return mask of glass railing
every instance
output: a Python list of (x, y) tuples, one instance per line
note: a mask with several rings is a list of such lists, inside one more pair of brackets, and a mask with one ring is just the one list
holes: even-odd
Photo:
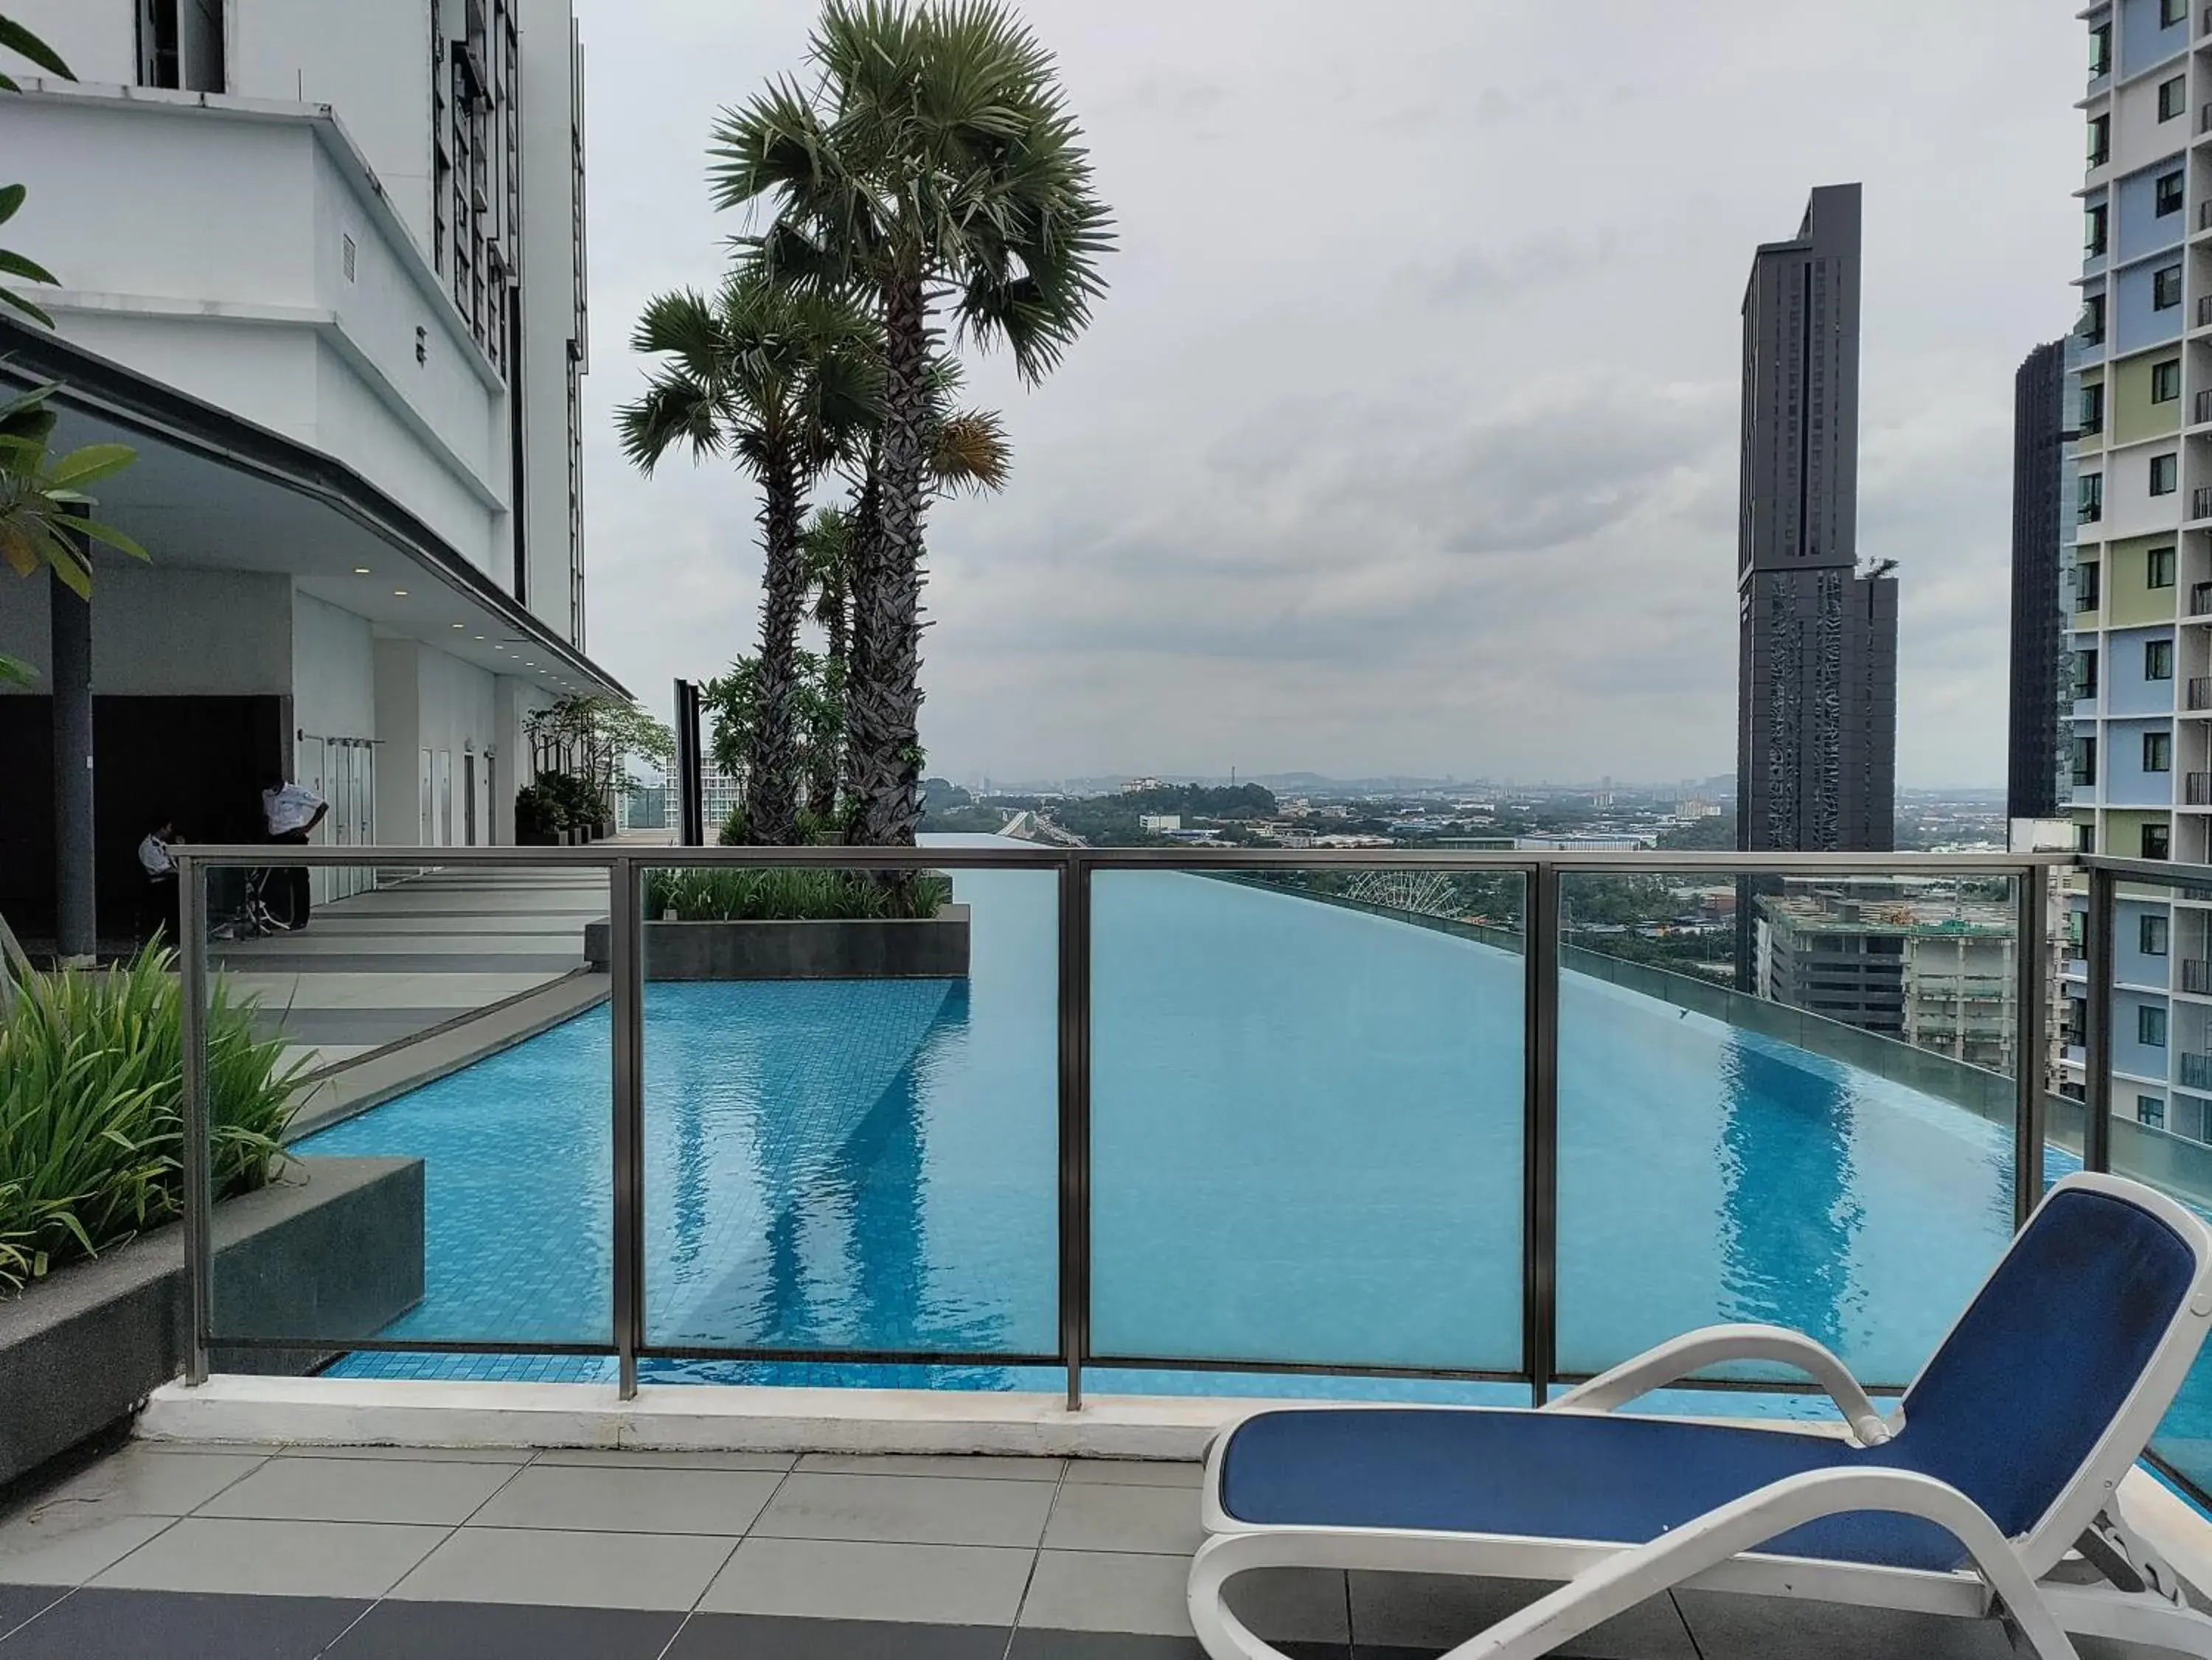
[[(1906, 1384), (2043, 1188), (2079, 1166), (2129, 1170), (2192, 1200), (2212, 1191), (2212, 1004), (2185, 1001), (2212, 949), (2212, 903), (2139, 899), (2134, 883), (2212, 894), (2212, 869), (2021, 857), (1054, 848), (981, 838), (900, 852), (849, 849), (186, 850), (185, 994), (210, 1061), (187, 1075), (196, 1372), (252, 1368), (380, 1376), (860, 1383), (1135, 1392), (1518, 1390), (1525, 1400), (1702, 1323), (1773, 1320), (1821, 1337), (1875, 1386)], [(270, 1187), (244, 1195), (222, 1012), (252, 997), (246, 1024), (304, 1070)], [(304, 932), (278, 930), (280, 879), (239, 874), (292, 864), (326, 896)]]

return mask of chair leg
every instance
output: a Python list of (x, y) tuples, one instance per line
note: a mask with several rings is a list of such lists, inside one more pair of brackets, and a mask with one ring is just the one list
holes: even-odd
[(1194, 1630), (1210, 1660), (1288, 1660), (1280, 1651), (1250, 1631), (1226, 1605), (1225, 1584), (1239, 1572), (1266, 1565), (1267, 1541), (1254, 1536), (1226, 1535), (1212, 1537), (1201, 1546), (1194, 1561), (1187, 1589), (1187, 1605)]

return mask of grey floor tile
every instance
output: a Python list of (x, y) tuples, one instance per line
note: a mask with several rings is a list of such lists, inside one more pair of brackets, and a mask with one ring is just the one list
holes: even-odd
[(386, 1601), (378, 1603), (328, 1651), (331, 1660), (657, 1660), (685, 1617), (678, 1611), (431, 1602)]
[(1049, 1549), (1153, 1552), (1188, 1558), (1203, 1541), (1197, 1494), (1186, 1489), (1089, 1483), (1061, 1486), (1043, 1542)]
[[(1463, 1642), (1554, 1588), (1530, 1581), (1355, 1572), (1349, 1575), (1352, 1635), (1355, 1646), (1440, 1651)], [(1699, 1660), (1698, 1652), (1672, 1602), (1663, 1596), (1640, 1604), (1555, 1651), (1565, 1660)], [(1778, 1651), (1798, 1660), (1796, 1651), (1786, 1648)]]
[[(1192, 1638), (1034, 1629), (1024, 1627), (1015, 1633), (1007, 1660), (1207, 1660), (1200, 1645)], [(1305, 1643), (1286, 1640), (1275, 1644), (1288, 1660), (1349, 1660), (1349, 1651), (1340, 1643)]]
[(154, 1517), (112, 1517), (84, 1506), (59, 1506), (40, 1517), (21, 1517), (0, 1526), (0, 1583), (75, 1585), (87, 1580), (141, 1547), (174, 1524), (171, 1518)]
[(459, 1524), (519, 1473), (514, 1465), (495, 1463), (360, 1459), (279, 1457), (270, 1461), (199, 1509), (202, 1516), (292, 1520)]
[(260, 1453), (177, 1452), (133, 1445), (83, 1470), (52, 1489), (38, 1496), (27, 1508), (27, 1514), (40, 1515), (62, 1506), (90, 1506), (108, 1515), (178, 1516), (187, 1514), (263, 1465), (266, 1456)]
[(1189, 1563), (1164, 1555), (1046, 1550), (1040, 1554), (1019, 1619), (1023, 1627), (1188, 1637), (1192, 1633), (1183, 1594)]
[(99, 1576), (96, 1584), (115, 1588), (327, 1597), (377, 1597), (392, 1587), (446, 1536), (443, 1527), (374, 1524), (186, 1518)]
[(688, 1620), (664, 1660), (1001, 1660), (1009, 1634), (1001, 1627), (971, 1627), (700, 1613)]
[(1746, 1596), (1711, 1591), (1681, 1591), (1675, 1597), (1704, 1660), (1760, 1660), (1785, 1652), (1791, 1660), (1857, 1660), (1868, 1655), (1911, 1656), (1912, 1660), (2012, 1660), (2013, 1651), (1997, 1622), (1905, 1614), (1791, 1599)]
[(735, 1543), (732, 1539), (655, 1534), (577, 1533), (471, 1526), (457, 1530), (392, 1591), (400, 1600), (495, 1602), (676, 1610), (690, 1609), (726, 1560)]
[(1059, 1479), (1064, 1461), (1059, 1458), (960, 1455), (855, 1455), (808, 1453), (799, 1459), (797, 1468), (802, 1471), (887, 1475), (940, 1475), (981, 1479), (1054, 1481)]
[(60, 1602), (0, 1644), (5, 1660), (182, 1660), (221, 1657), (222, 1660), (313, 1660), (369, 1605), (359, 1600), (86, 1589)]
[(1194, 1462), (1122, 1459), (1092, 1459), (1077, 1458), (1069, 1460), (1065, 1480), (1072, 1485), (1107, 1484), (1197, 1489), (1201, 1484), (1204, 1466)]
[(393, 1460), (418, 1463), (469, 1463), (518, 1465), (531, 1462), (535, 1455), (532, 1448), (419, 1447), (391, 1445), (291, 1445), (280, 1449), (285, 1457), (297, 1458), (335, 1458), (352, 1460)]
[(931, 1545), (754, 1537), (743, 1542), (699, 1603), (703, 1611), (931, 1624), (1012, 1627), (1035, 1555), (1026, 1548)]
[(792, 1468), (796, 1456), (789, 1453), (618, 1448), (557, 1448), (541, 1451), (533, 1461), (539, 1465), (634, 1469), (661, 1469), (781, 1472)]
[(787, 1478), (755, 1526), (755, 1533), (768, 1537), (868, 1540), (892, 1542), (1033, 1546), (1039, 1541), (1055, 1491), (1048, 1483), (921, 1476), (871, 1476), (795, 1472)]
[(0, 1584), (0, 1638), (70, 1593), (70, 1586), (50, 1584)]
[(514, 1476), (473, 1519), (477, 1525), (610, 1532), (742, 1536), (751, 1524), (784, 1478), (776, 1473), (533, 1464)]

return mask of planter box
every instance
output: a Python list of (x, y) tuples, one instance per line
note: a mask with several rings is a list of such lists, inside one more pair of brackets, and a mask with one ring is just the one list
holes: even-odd
[[(215, 1330), (233, 1336), (313, 1334), (332, 1341), (308, 1350), (212, 1349), (216, 1371), (303, 1374), (342, 1349), (344, 1339), (371, 1336), (420, 1301), (423, 1286), (423, 1165), (419, 1159), (295, 1160), (276, 1184), (218, 1205), (214, 1213), (212, 1316)], [(181, 1372), (188, 1350), (189, 1318), (181, 1226), (168, 1226), (96, 1259), (61, 1268), (0, 1305), (0, 1485), (131, 1414), (151, 1391)]]
[[(899, 920), (647, 922), (643, 930), (645, 978), (666, 981), (967, 978), (969, 958), (969, 915), (965, 905), (946, 905), (933, 918)], [(610, 966), (609, 924), (603, 919), (586, 924), (584, 954), (591, 968), (604, 972)]]

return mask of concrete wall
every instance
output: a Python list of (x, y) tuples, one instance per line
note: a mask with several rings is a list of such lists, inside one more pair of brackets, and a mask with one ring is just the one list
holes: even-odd
[(2172, 721), (2163, 718), (2107, 721), (2100, 760), (2106, 803), (2113, 805), (2149, 807), (2169, 806), (2174, 798), (2174, 773), (2171, 766), (2163, 772), (2146, 772), (2143, 766), (2144, 738), (2148, 735), (2163, 733), (2168, 736), (2168, 761), (2172, 760)]
[(431, 245), (431, 51), (429, 0), (406, 0), (405, 3), (362, 4), (359, 0), (235, 0), (229, 45), (229, 92), (245, 97), (333, 106), (428, 258)]
[(374, 642), (374, 691), (377, 748), (375, 790), (377, 832), (380, 839), (390, 845), (415, 844), (419, 839), (420, 816), (417, 759), (421, 686), (418, 658), (422, 648), (413, 640), (386, 639)]
[[(2155, 276), (2158, 270), (2179, 262), (2179, 250), (2176, 247), (2169, 256), (2147, 258), (2117, 272), (2111, 281), (2108, 323), (2115, 353), (2126, 354), (2180, 339), (2185, 306), (2158, 307), (2155, 303)], [(2182, 215), (2176, 215), (2158, 222), (2172, 229), (2160, 233), (2168, 239), (2178, 239)]]
[(2160, 0), (2120, 0), (2115, 31), (2118, 76), (2130, 79), (2184, 51), (2187, 45), (2191, 8), (2185, 8), (2181, 21), (2166, 27), (2160, 27)]
[(360, 617), (303, 593), (295, 593), (293, 601), (293, 659), (295, 669), (295, 727), (309, 737), (372, 738), (375, 736), (374, 653), (369, 623)]
[(2184, 158), (2177, 154), (2161, 158), (2120, 179), (2112, 193), (2116, 218), (2112, 240), (2117, 263), (2124, 265), (2164, 248), (2179, 249), (2186, 221), (2185, 210), (2159, 214), (2156, 209), (2156, 181), (2183, 168)]
[[(2175, 630), (2168, 627), (2114, 632), (2109, 635), (2101, 669), (2106, 682), (2106, 713), (2114, 716), (2166, 716), (2174, 712), (2176, 681), (2173, 673), (2158, 680), (2147, 677), (2148, 647), (2155, 642), (2172, 648)], [(2172, 603), (2172, 589), (2162, 591), (2169, 609)], [(2171, 667), (2177, 660), (2170, 652), (2167, 661)]]
[(527, 500), (528, 604), (556, 633), (576, 643), (571, 619), (568, 503), (569, 383), (589, 367), (587, 361), (571, 362), (570, 343), (586, 344), (585, 296), (575, 278), (572, 139), (580, 123), (580, 52), (574, 52), (571, 0), (523, 0), (519, 9), (524, 185), (527, 197), (523, 224), (521, 282), (525, 321), (521, 367), (528, 451), (525, 493)]
[[(118, 560), (100, 568), (94, 605), (94, 690), (99, 695), (284, 695), (291, 694), (293, 659), (289, 579), (262, 573), (167, 569)], [(48, 578), (22, 580), (6, 572), (0, 590), (0, 650), (29, 663), (40, 678), (28, 688), (0, 685), (0, 693), (46, 694), (49, 663)]]

